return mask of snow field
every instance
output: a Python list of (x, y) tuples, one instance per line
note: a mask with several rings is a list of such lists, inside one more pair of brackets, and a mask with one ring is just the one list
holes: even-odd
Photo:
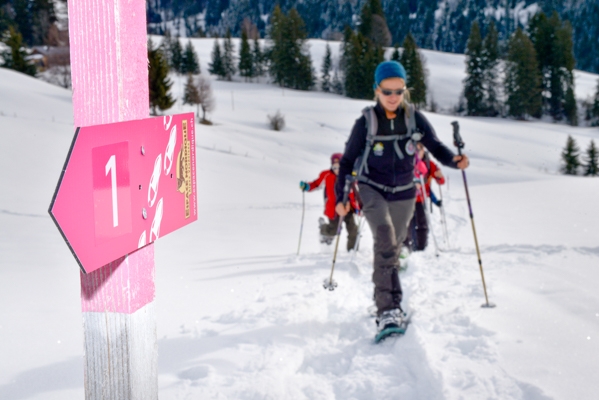
[[(484, 298), (460, 172), (443, 169), (450, 181), (443, 189), (451, 245), (444, 244), (437, 208), (432, 215), (437, 240), (444, 250), (437, 259), (430, 240), (428, 251), (411, 255), (407, 272), (401, 274), (405, 307), (416, 311), (406, 337), (373, 346), (375, 325), (366, 308), (372, 304), (371, 263), (372, 238), (367, 228), (357, 255), (346, 254), (343, 233), (334, 277), (340, 286), (332, 293), (321, 288), (330, 271), (333, 248), (318, 244), (317, 219), (322, 213), (322, 192), (307, 194), (301, 254), (296, 256), (302, 206), (299, 180), (310, 180), (328, 166), (330, 153), (341, 151), (355, 119), (368, 103), (316, 92), (294, 92), (265, 84), (213, 81), (217, 109), (210, 117), (215, 126), (197, 125), (198, 222), (158, 240), (156, 247), (156, 271), (160, 399), (359, 399), (382, 398), (421, 399), (595, 399), (599, 353), (599, 296), (596, 292), (599, 218), (595, 205), (599, 180), (558, 175), (559, 155), (569, 133), (585, 148), (598, 130), (537, 122), (525, 123), (499, 119), (465, 118), (426, 113), (443, 142), (451, 144), (451, 121), (458, 119), (472, 164), (467, 173), (490, 302), (497, 303), (497, 309), (481, 309)], [(0, 359), (11, 361), (0, 363), (0, 399), (62, 399), (83, 397), (82, 332), (77, 265), (46, 212), (73, 135), (70, 92), (0, 68), (0, 130), (3, 141), (0, 150), (0, 188), (0, 222)], [(459, 71), (464, 65), (454, 55), (427, 54), (431, 76), (449, 99), (448, 88), (460, 89)], [(280, 109), (288, 125), (282, 133), (268, 130), (266, 116)], [(206, 73), (212, 41), (193, 40)], [(313, 41), (314, 63), (324, 55), (324, 42)], [(185, 78), (173, 76), (175, 96), (181, 93)], [(178, 103), (171, 113), (194, 110)]]

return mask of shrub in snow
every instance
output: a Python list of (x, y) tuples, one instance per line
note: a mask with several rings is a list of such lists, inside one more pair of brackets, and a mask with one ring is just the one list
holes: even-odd
[(271, 116), (272, 115), (268, 115), (269, 124), (272, 130), (279, 131), (280, 131), (284, 128), (285, 124), (285, 122), (284, 115), (281, 114), (279, 110), (277, 110), (276, 114)]

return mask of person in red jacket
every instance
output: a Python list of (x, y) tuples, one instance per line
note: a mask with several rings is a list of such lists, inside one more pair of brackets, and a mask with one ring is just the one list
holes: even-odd
[(417, 190), (416, 203), (414, 214), (408, 229), (408, 236), (405, 241), (406, 247), (410, 248), (415, 251), (421, 251), (426, 249), (429, 229), (426, 216), (425, 205), (420, 186), (420, 174), (422, 174), (424, 179), (427, 196), (429, 199), (431, 195), (431, 189), (430, 184), (434, 178), (440, 186), (445, 183), (445, 179), (441, 171), (436, 164), (430, 158), (429, 154), (425, 151), (424, 147), (421, 143), (417, 143), (418, 154), (421, 165), (415, 170)]
[[(324, 215), (329, 219), (327, 224), (322, 217), (320, 220), (320, 226), (321, 242), (331, 244), (335, 235), (336, 235), (339, 222), (339, 216), (335, 210), (336, 202), (335, 186), (339, 169), (339, 165), (342, 155), (341, 153), (336, 153), (331, 156), (331, 168), (321, 172), (318, 178), (311, 182), (300, 181), (300, 189), (309, 192), (321, 187), (324, 182), (325, 189), (324, 191), (325, 205)], [(354, 248), (357, 237), (357, 233), (358, 229), (354, 219), (353, 215), (359, 208), (356, 202), (353, 190), (349, 195), (352, 212), (345, 216), (344, 221), (346, 228), (348, 232), (347, 249), (349, 251)]]

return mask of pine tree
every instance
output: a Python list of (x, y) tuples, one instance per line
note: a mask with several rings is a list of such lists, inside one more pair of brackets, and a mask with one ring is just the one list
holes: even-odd
[(171, 108), (175, 101), (169, 93), (172, 83), (168, 78), (169, 67), (167, 62), (159, 48), (154, 49), (153, 44), (149, 39), (148, 45), (149, 77), (148, 75), (149, 85), (150, 105), (152, 109), (152, 114), (157, 115), (157, 109), (163, 111)]
[(56, 21), (56, 15), (54, 7), (54, 1), (48, 0), (5, 0), (0, 2), (0, 21), (3, 13), (8, 20), (8, 25), (14, 27), (16, 31), (21, 33), (23, 42), (30, 46), (46, 44), (45, 40), (48, 36), (49, 29)]
[(347, 26), (344, 33), (344, 38), (342, 50), (343, 54), (342, 59), (344, 82), (344, 91), (347, 96), (351, 98), (364, 99), (373, 99), (373, 90), (372, 86), (373, 82), (374, 72), (378, 64), (384, 60), (384, 50), (367, 38), (360, 32), (354, 32)]
[(342, 80), (339, 76), (339, 69), (335, 67), (331, 84), (331, 88), (333, 93), (343, 95), (344, 93), (344, 89)]
[(519, 27), (509, 40), (505, 77), (505, 88), (507, 99), (508, 115), (515, 117), (519, 119), (524, 119), (528, 115), (536, 117), (540, 117), (542, 108), (541, 89), (541, 79), (537, 65), (536, 52), (531, 41)]
[(252, 54), (252, 58), (254, 74), (255, 77), (259, 77), (264, 75), (264, 55), (261, 49), (258, 36), (256, 36), (253, 41)]
[(358, 30), (363, 36), (371, 40), (376, 45), (382, 47), (386, 47), (390, 45), (392, 37), (386, 22), (384, 11), (380, 0), (367, 0), (362, 7), (360, 19), (360, 23)]
[(292, 8), (286, 17), (279, 7), (276, 5), (271, 18), (271, 24), (270, 35), (272, 42), (272, 46), (269, 50), (270, 60), (269, 72), (275, 82), (281, 86), (302, 90), (308, 90), (314, 86), (314, 72), (311, 63), (311, 59), (309, 54), (305, 47), (305, 43), (307, 39), (307, 35), (304, 22), (297, 11)]
[(415, 41), (411, 33), (408, 33), (403, 44), (403, 50), (400, 63), (406, 68), (407, 80), (406, 84), (410, 91), (411, 102), (422, 108), (426, 106), (427, 92), (425, 70)]
[(491, 21), (486, 35), (484, 40), (482, 57), (483, 63), (483, 83), (485, 94), (485, 115), (494, 117), (499, 114), (498, 87), (498, 77), (499, 73), (498, 68), (499, 55), (498, 38), (498, 33), (495, 26), (495, 22)]
[(212, 74), (217, 76), (222, 79), (226, 76), (226, 72), (224, 67), (221, 49), (218, 38), (215, 38), (212, 52), (211, 57), (211, 63), (209, 63), (209, 72)]
[(191, 41), (188, 41), (183, 54), (181, 66), (181, 73), (188, 74), (198, 74), (201, 72), (198, 57), (192, 44)]
[(167, 61), (170, 67), (172, 68), (172, 50), (174, 43), (174, 39), (172, 38), (169, 30), (167, 30), (164, 35), (162, 41), (160, 45), (160, 49), (163, 55)]
[(572, 86), (568, 86), (566, 92), (564, 103), (564, 112), (567, 120), (570, 125), (574, 126), (578, 126), (578, 116), (577, 103), (575, 98), (574, 91)]
[(397, 43), (394, 45), (394, 49), (391, 55), (391, 56), (390, 60), (400, 62), (400, 56), (399, 47)]
[(180, 43), (179, 37), (177, 37), (172, 40), (171, 44), (172, 44), (170, 51), (171, 58), (170, 59), (170, 66), (175, 72), (180, 73), (182, 72), (183, 62), (183, 49)]
[(246, 81), (251, 78), (255, 76), (254, 68), (254, 64), (252, 54), (248, 40), (247, 32), (244, 29), (241, 36), (241, 43), (239, 59), (239, 64), (238, 68), (241, 76), (245, 78)]
[(224, 39), (223, 53), (222, 58), (223, 66), (225, 74), (225, 80), (231, 81), (233, 76), (236, 71), (234, 48), (232, 41), (231, 35), (231, 31), (228, 29)]
[(23, 48), (23, 37), (12, 25), (4, 36), (3, 41), (9, 48), (2, 53), (3, 62), (1, 66), (21, 72), (28, 75), (35, 76), (37, 71), (35, 66), (26, 60), (27, 54)]
[(563, 174), (570, 175), (578, 175), (578, 169), (581, 164), (579, 160), (579, 149), (574, 139), (569, 135), (567, 141), (566, 146), (562, 154), (562, 160), (563, 162), (561, 170)]
[(200, 98), (198, 90), (192, 74), (188, 74), (187, 79), (184, 90), (183, 104), (196, 105), (197, 107), (196, 115), (196, 119), (199, 120), (199, 110)]
[(597, 82), (597, 87), (596, 91), (590, 111), (591, 123), (592, 126), (599, 126), (599, 79)]
[(325, 54), (322, 65), (321, 74), (322, 72), (321, 79), (321, 88), (323, 92), (331, 92), (331, 78), (330, 73), (332, 68), (332, 64), (331, 51), (329, 44), (327, 42)]
[(472, 24), (467, 44), (466, 57), (467, 70), (466, 68), (467, 77), (464, 81), (464, 94), (467, 104), (467, 114), (473, 116), (478, 116), (483, 115), (485, 110), (484, 101), (484, 74), (482, 58), (483, 54), (483, 45), (478, 22), (474, 21)]
[[(573, 54), (572, 29), (569, 23), (562, 23), (556, 11), (549, 18), (543, 13), (538, 13), (530, 20), (529, 27), (530, 37), (537, 53), (539, 62), (538, 67), (542, 76), (543, 102), (545, 112), (552, 116), (554, 120), (562, 120), (567, 114), (565, 109), (566, 97), (569, 87), (574, 92), (573, 70), (575, 62)], [(571, 109), (570, 116), (574, 116)]]
[(584, 168), (585, 169), (584, 174), (586, 176), (599, 176), (599, 154), (595, 145), (594, 140), (591, 140), (590, 144), (586, 151), (586, 154)]

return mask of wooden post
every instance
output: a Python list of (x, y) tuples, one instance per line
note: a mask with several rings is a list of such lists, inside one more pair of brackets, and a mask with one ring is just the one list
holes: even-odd
[[(133, 253), (88, 274), (81, 274), (82, 302), (85, 350), (85, 389), (86, 399), (158, 399), (156, 317), (154, 303), (155, 290), (154, 279), (154, 250), (151, 244)], [(147, 118), (149, 113), (148, 69), (145, 0), (68, 0), (74, 116), (75, 126), (86, 126)]]

